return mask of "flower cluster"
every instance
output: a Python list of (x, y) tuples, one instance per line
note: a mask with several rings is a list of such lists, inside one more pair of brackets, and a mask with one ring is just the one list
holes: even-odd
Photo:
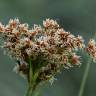
[[(47, 19), (44, 21), (43, 22), (43, 26), (38, 25), (34, 25), (31, 29), (29, 29), (28, 24), (24, 23), (25, 24), (21, 24), (18, 19), (10, 19), (9, 23), (6, 26), (0, 23), (0, 34), (4, 42), (3, 46), (12, 57), (16, 60), (17, 64), (15, 68), (16, 72), (21, 73), (29, 79), (29, 75), (30, 65), (31, 64), (33, 74), (35, 77), (37, 82), (48, 80), (52, 77), (58, 72), (59, 72), (61, 68), (69, 68), (78, 65), (80, 65), (80, 55), (79, 57), (76, 53), (78, 49), (82, 49), (85, 47), (83, 38), (80, 35), (76, 36), (75, 36), (69, 32), (67, 32), (62, 28), (61, 28), (57, 22), (51, 19)], [(94, 42), (91, 40), (88, 45), (87, 49), (87, 53), (92, 54), (93, 58), (95, 57), (96, 59), (96, 49), (94, 46)]]
[(86, 49), (87, 53), (92, 57), (93, 61), (96, 61), (96, 44), (94, 40), (93, 39), (89, 39), (91, 40), (89, 41), (87, 46)]

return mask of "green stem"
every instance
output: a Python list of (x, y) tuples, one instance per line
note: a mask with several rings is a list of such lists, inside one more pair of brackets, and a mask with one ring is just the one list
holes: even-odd
[(88, 63), (87, 64), (85, 69), (83, 78), (81, 83), (80, 90), (78, 96), (83, 96), (85, 86), (88, 76), (88, 75), (90, 68), (92, 60), (93, 59), (89, 59)]
[[(92, 60), (90, 57), (89, 60), (86, 66), (82, 80), (80, 88), (78, 95), (79, 96), (83, 96), (85, 86), (88, 76), (88, 75), (90, 68)], [(96, 36), (96, 35), (96, 31), (93, 37), (94, 40)]]
[(30, 88), (29, 85), (27, 91), (26, 96), (30, 96)]
[(37, 96), (36, 93), (37, 93), (36, 90), (36, 81), (38, 74), (34, 73), (36, 74), (33, 74), (33, 68), (31, 58), (29, 56), (29, 69), (28, 82), (28, 89), (26, 95), (27, 96)]
[(31, 58), (29, 56), (29, 69), (28, 82), (28, 89), (26, 95), (27, 96), (34, 96), (32, 95), (33, 93), (33, 89), (32, 85), (33, 81), (32, 83), (33, 74), (33, 72), (32, 68), (33, 70), (32, 65)]
[(29, 85), (28, 88), (26, 95), (27, 96), (35, 96), (34, 92), (35, 94), (35, 90), (33, 89), (34, 88)]
[(29, 86), (33, 85), (32, 84), (33, 74), (33, 67), (31, 62), (31, 58), (29, 58)]

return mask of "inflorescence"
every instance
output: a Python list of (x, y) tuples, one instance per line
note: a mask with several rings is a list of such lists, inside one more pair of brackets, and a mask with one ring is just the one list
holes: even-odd
[(21, 24), (18, 19), (10, 19), (9, 23), (6, 26), (1, 23), (0, 24), (0, 37), (3, 41), (3, 48), (5, 48), (9, 55), (16, 60), (17, 63), (15, 69), (17, 73), (22, 73), (29, 81), (29, 76), (30, 64), (31, 64), (33, 75), (34, 77), (34, 74), (36, 78), (36, 82), (39, 82), (48, 80), (53, 77), (56, 73), (60, 71), (60, 69), (65, 68), (69, 69), (71, 67), (78, 66), (81, 64), (80, 61), (80, 56), (77, 55), (78, 48), (79, 49), (83, 49), (94, 59), (92, 60), (96, 60), (96, 49), (95, 42), (94, 40), (90, 40), (87, 47), (85, 46), (83, 38), (80, 35), (76, 36), (75, 36), (69, 32), (67, 32), (62, 28), (61, 28), (57, 22), (51, 19), (47, 19), (44, 21), (43, 22), (43, 26), (38, 25), (34, 25), (31, 30), (30, 28), (29, 30), (28, 24), (24, 23), (25, 24)]

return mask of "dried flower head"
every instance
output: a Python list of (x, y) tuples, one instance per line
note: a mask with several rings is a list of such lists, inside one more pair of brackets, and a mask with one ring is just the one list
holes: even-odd
[(86, 48), (87, 53), (90, 55), (94, 62), (95, 60), (96, 62), (96, 44), (95, 40), (91, 39), (90, 38), (90, 42), (89, 40), (87, 47)]
[[(9, 23), (6, 25), (2, 25), (2, 23), (0, 23), (0, 34), (3, 40), (4, 41), (3, 46), (7, 51), (10, 56), (15, 59), (18, 64), (16, 65), (15, 69), (17, 73), (22, 73), (30, 82), (30, 74), (28, 73), (32, 72), (31, 73), (32, 77), (31, 79), (35, 78), (35, 80), (38, 84), (39, 83), (42, 81), (50, 80), (56, 73), (60, 71), (61, 68), (68, 68), (80, 65), (80, 55), (79, 57), (76, 53), (78, 49), (82, 49), (85, 48), (84, 41), (82, 37), (83, 36), (77, 35), (79, 36), (75, 36), (69, 32), (67, 32), (62, 28), (60, 28), (58, 23), (55, 21), (51, 19), (47, 19), (44, 21), (43, 22), (43, 26), (38, 25), (34, 25), (33, 28), (29, 29), (28, 24), (21, 24), (19, 20), (17, 19), (10, 19)], [(96, 58), (96, 49), (95, 44), (93, 40), (90, 40), (88, 44), (87, 51), (92, 57), (92, 58)], [(31, 69), (31, 71), (30, 71), (30, 67)]]

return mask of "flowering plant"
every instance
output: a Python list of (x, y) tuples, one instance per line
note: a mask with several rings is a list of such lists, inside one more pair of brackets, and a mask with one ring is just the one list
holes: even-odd
[(83, 38), (80, 35), (76, 36), (75, 36), (69, 32), (67, 32), (62, 28), (61, 28), (57, 22), (51, 19), (47, 19), (44, 21), (43, 22), (43, 26), (38, 25), (34, 25), (32, 29), (29, 29), (28, 24), (24, 23), (25, 24), (21, 24), (18, 19), (10, 19), (9, 23), (6, 26), (1, 23), (0, 24), (0, 37), (3, 42), (2, 47), (7, 50), (6, 51), (16, 62), (17, 63), (14, 69), (15, 71), (23, 76), (28, 80), (28, 83), (29, 87), (26, 96), (33, 96), (34, 92), (34, 91), (37, 87), (37, 86), (43, 82), (47, 81), (51, 81), (52, 84), (52, 79), (54, 79), (54, 77), (62, 68), (69, 69), (70, 67), (79, 66), (81, 65), (80, 58), (77, 54), (78, 49), (80, 49), (84, 50), (91, 56), (94, 61), (96, 60), (96, 51), (95, 42), (92, 38), (89, 42), (87, 46), (85, 46)]

